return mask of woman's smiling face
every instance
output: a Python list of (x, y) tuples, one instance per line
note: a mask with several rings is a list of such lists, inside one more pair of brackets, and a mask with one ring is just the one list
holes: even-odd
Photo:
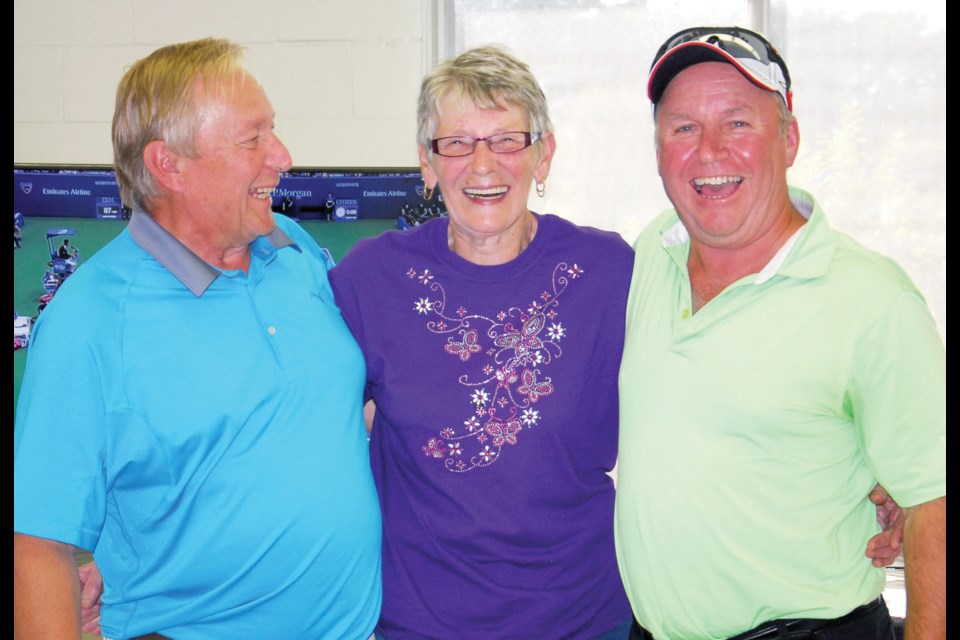
[[(548, 133), (530, 147), (511, 153), (493, 153), (485, 142), (479, 142), (471, 155), (457, 157), (440, 156), (420, 146), (421, 167), (426, 184), (438, 186), (442, 193), (449, 217), (452, 232), (476, 238), (487, 238), (505, 233), (512, 229), (528, 214), (527, 203), (532, 182), (546, 180), (554, 147), (553, 135)], [(501, 102), (499, 109), (481, 109), (457, 92), (449, 92), (441, 101), (434, 138), (453, 136), (466, 136), (481, 138), (504, 132), (529, 132), (529, 117), (521, 107)]]

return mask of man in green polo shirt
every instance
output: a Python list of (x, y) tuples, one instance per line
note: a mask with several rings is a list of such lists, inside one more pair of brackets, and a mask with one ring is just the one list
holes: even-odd
[(893, 638), (892, 626), (883, 599), (885, 575), (861, 551), (878, 528), (868, 493), (880, 482), (904, 509), (908, 637), (945, 637), (945, 348), (921, 294), (897, 264), (831, 229), (812, 195), (788, 186), (786, 176), (800, 145), (786, 65), (766, 38), (745, 29), (708, 27), (683, 30), (664, 44), (653, 63), (648, 88), (655, 110), (658, 169), (673, 208), (654, 221), (637, 241), (621, 376), (621, 433), (616, 525), (619, 563), (643, 638)]

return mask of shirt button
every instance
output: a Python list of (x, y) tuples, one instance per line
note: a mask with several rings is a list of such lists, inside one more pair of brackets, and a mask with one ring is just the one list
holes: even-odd
[(276, 335), (277, 330), (276, 329), (275, 327), (271, 326), (269, 327), (268, 328), (268, 333), (272, 336)]

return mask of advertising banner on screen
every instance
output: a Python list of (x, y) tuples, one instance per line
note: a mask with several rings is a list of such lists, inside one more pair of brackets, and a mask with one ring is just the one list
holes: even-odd
[[(295, 168), (281, 175), (279, 184), (273, 195), (272, 206), (274, 210), (296, 219), (340, 222), (361, 219), (396, 219), (403, 213), (423, 204), (423, 185), (419, 167), (404, 168), (363, 168), (359, 169)], [(121, 202), (115, 173), (110, 165), (14, 165), (14, 211), (25, 216), (84, 217), (107, 219), (121, 219), (128, 215)]]
[(120, 218), (122, 211), (118, 185), (113, 170), (108, 166), (46, 167), (14, 167), (14, 212), (27, 216), (94, 218)]
[(303, 220), (317, 219), (335, 221), (346, 221), (358, 219), (396, 219), (406, 207), (422, 202), (422, 179), (418, 168), (404, 169), (369, 169), (352, 171), (306, 170), (292, 170), (282, 176), (278, 187), (274, 193), (274, 209)]

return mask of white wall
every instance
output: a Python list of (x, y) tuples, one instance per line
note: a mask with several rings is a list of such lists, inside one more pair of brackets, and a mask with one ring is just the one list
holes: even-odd
[(158, 3), (139, 0), (14, 0), (14, 163), (112, 163), (110, 129), (116, 86), (126, 66), (162, 45), (209, 36), (225, 37), (246, 46), (245, 64), (263, 84), (277, 114), (277, 131), (289, 148), (296, 166), (418, 166), (415, 138), (415, 103), (424, 69), (423, 17), (425, 0), (286, 0), (274, 3), (257, 0), (167, 0)]
[[(264, 85), (277, 114), (278, 131), (298, 166), (418, 166), (415, 139), (415, 103), (421, 78), (445, 39), (459, 28), (448, 24), (451, 0), (164, 0), (14, 0), (14, 163), (111, 163), (110, 126), (116, 85), (126, 66), (162, 45), (207, 36), (227, 37), (248, 47), (246, 63)], [(946, 249), (945, 78), (945, 14), (937, 0), (914, 1), (907, 12), (894, 12), (875, 0), (859, 3), (803, 0), (794, 4), (789, 18), (797, 33), (785, 49), (793, 73), (803, 144), (790, 181), (813, 190), (834, 225), (902, 263), (926, 295), (942, 335), (946, 338)], [(532, 197), (532, 208), (620, 232), (629, 241), (666, 202), (654, 170), (651, 127), (643, 80), (656, 43), (674, 29), (657, 20), (618, 17), (623, 26), (617, 31), (604, 22), (612, 13), (653, 9), (676, 14), (676, 1), (604, 4), (605, 11), (579, 11), (567, 1), (559, 3), (560, 20), (531, 0), (517, 7), (533, 6), (530, 24), (513, 28), (503, 9), (484, 22), (467, 10), (483, 3), (461, 0), (463, 19), (479, 38), (506, 43), (532, 65), (550, 99), (559, 147), (545, 200)], [(832, 14), (806, 16), (811, 5), (847, 10), (858, 5), (873, 30)], [(596, 67), (584, 54), (601, 42), (605, 63)], [(436, 39), (425, 25), (435, 20), (453, 31)], [(890, 116), (883, 124), (864, 120), (865, 107)], [(602, 35), (585, 35), (583, 22), (598, 22)], [(611, 138), (627, 151), (626, 159), (611, 153)], [(584, 78), (600, 79), (599, 92), (581, 83)], [(687, 0), (684, 15), (703, 15)], [(600, 124), (616, 127), (616, 135), (605, 135)], [(718, 8), (740, 2), (717, 1)], [(584, 164), (599, 175), (584, 173)], [(849, 61), (838, 68), (833, 59)]]

